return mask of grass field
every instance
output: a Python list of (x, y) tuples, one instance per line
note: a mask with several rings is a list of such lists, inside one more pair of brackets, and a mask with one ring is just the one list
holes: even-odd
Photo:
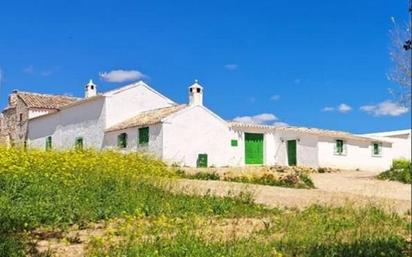
[[(102, 222), (109, 224), (102, 235), (91, 237), (85, 242), (85, 256), (408, 256), (410, 227), (409, 218), (385, 212), (372, 206), (360, 209), (349, 205), (342, 208), (333, 208), (313, 206), (304, 210), (291, 210), (269, 209), (253, 203), (252, 197), (247, 194), (219, 198), (211, 195), (195, 196), (170, 192), (166, 186), (176, 176), (162, 162), (140, 154), (121, 154), (113, 152), (78, 151), (58, 152), (25, 151), (16, 149), (0, 149), (0, 256), (49, 256), (53, 252), (37, 253), (35, 234), (50, 234), (54, 231), (65, 232), (76, 226), (79, 230), (89, 228), (90, 224)], [(79, 244), (79, 239), (65, 239), (66, 244)]]

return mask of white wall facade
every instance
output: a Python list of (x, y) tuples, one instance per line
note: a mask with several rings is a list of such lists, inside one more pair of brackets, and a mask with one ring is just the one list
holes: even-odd
[(297, 165), (300, 166), (312, 167), (314, 168), (319, 167), (318, 152), (318, 137), (314, 135), (301, 133), (292, 131), (280, 131), (275, 129), (275, 143), (273, 147), (276, 149), (274, 158), (277, 165), (281, 165), (288, 166), (287, 140), (296, 140), (296, 151)]
[(124, 151), (145, 152), (154, 155), (159, 158), (162, 158), (163, 152), (163, 128), (161, 123), (157, 123), (149, 126), (143, 126), (149, 128), (149, 143), (146, 145), (139, 145), (139, 127), (134, 127), (116, 131), (107, 132), (104, 139), (104, 148), (111, 149), (118, 149), (117, 142), (118, 144), (118, 136), (122, 133), (127, 133), (127, 147), (120, 150)]
[(36, 109), (32, 108), (30, 109), (29, 110), (28, 117), (29, 119), (33, 118), (47, 114), (51, 112), (55, 112), (55, 110), (41, 109)]
[(372, 144), (373, 142), (349, 140), (345, 140), (346, 149), (345, 154), (339, 155), (335, 153), (335, 149), (336, 139), (324, 137), (320, 137), (318, 142), (319, 166), (322, 167), (329, 167), (334, 168), (356, 170), (356, 169), (363, 170), (380, 172), (389, 168), (392, 162), (393, 154), (391, 144), (387, 143), (382, 143), (381, 156), (373, 156), (372, 151)]
[(245, 133), (250, 133), (263, 134), (263, 165), (273, 165), (277, 163), (275, 158), (276, 152), (276, 147), (275, 136), (272, 130), (269, 130), (265, 128), (255, 127), (248, 127), (244, 128), (234, 128), (230, 129), (231, 133), (231, 139), (235, 139), (238, 140), (238, 147), (231, 147), (234, 153), (236, 166), (246, 166), (245, 159)]
[(406, 130), (392, 131), (376, 133), (366, 134), (364, 135), (371, 137), (392, 142), (393, 154), (393, 158), (396, 159), (411, 159), (411, 143), (412, 145), (411, 138), (412, 137), (411, 128)]
[(197, 163), (198, 154), (208, 154), (208, 165), (217, 167), (230, 165), (232, 166), (237, 165), (238, 159), (234, 150), (230, 145), (231, 135), (227, 123), (202, 106), (192, 106), (176, 113), (165, 119), (163, 123), (163, 158), (166, 162), (195, 167)]
[(70, 149), (74, 147), (76, 138), (83, 137), (83, 147), (101, 149), (103, 146), (103, 142), (105, 126), (105, 100), (102, 96), (89, 101), (84, 102), (66, 109), (62, 109), (61, 111), (29, 120), (28, 134), (29, 146), (37, 148), (45, 148), (45, 143), (48, 136), (52, 136), (52, 147), (58, 149)]
[(108, 93), (106, 96), (106, 107), (107, 111), (106, 128), (108, 128), (116, 124), (134, 116), (141, 112), (171, 106), (175, 103), (169, 99), (161, 95), (147, 86), (139, 82), (137, 86), (131, 87), (130, 88), (113, 93)]

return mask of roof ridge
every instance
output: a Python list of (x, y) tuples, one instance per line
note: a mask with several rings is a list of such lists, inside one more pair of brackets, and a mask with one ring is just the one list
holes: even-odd
[(21, 91), (17, 90), (13, 90), (14, 93), (19, 94), (34, 95), (38, 96), (51, 97), (62, 97), (74, 99), (83, 99), (78, 97), (73, 96), (57, 94), (48, 94), (35, 92)]

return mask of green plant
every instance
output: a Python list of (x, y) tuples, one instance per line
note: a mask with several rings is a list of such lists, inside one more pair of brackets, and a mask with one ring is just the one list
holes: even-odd
[(411, 184), (412, 182), (412, 176), (411, 161), (402, 159), (398, 159), (400, 160), (394, 160), (390, 169), (381, 173), (377, 176), (378, 179), (387, 180), (399, 181), (399, 182)]

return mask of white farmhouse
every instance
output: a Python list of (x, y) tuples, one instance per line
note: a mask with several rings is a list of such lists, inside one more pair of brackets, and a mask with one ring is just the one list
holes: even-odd
[(51, 148), (62, 149), (70, 149), (74, 147), (81, 147), (101, 149), (119, 149), (123, 151), (144, 151), (153, 154), (169, 163), (191, 166), (232, 166), (255, 165), (298, 165), (314, 167), (332, 167), (346, 169), (372, 170), (381, 171), (389, 168), (393, 158), (403, 157), (410, 152), (410, 132), (408, 147), (407, 139), (384, 134), (374, 135), (356, 135), (344, 132), (295, 127), (277, 127), (264, 125), (229, 122), (224, 120), (203, 105), (203, 88), (197, 81), (188, 88), (189, 100), (187, 104), (178, 104), (153, 89), (143, 82), (139, 82), (97, 95), (96, 85), (90, 81), (86, 86), (84, 99), (74, 101), (52, 112), (29, 119), (27, 131), (27, 143), (30, 147), (47, 149)]

